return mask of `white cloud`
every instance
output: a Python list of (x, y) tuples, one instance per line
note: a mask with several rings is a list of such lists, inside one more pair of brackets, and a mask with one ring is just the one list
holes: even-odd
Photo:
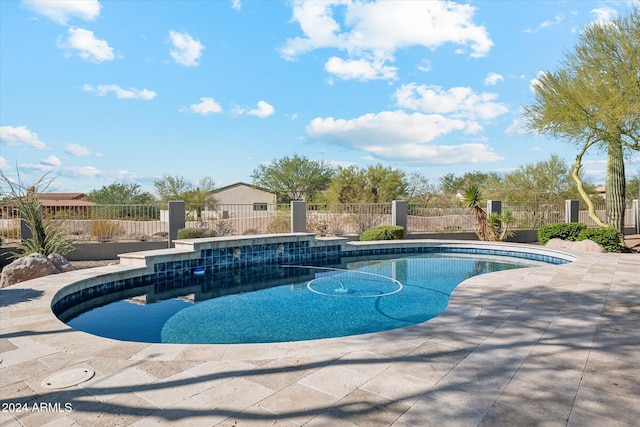
[(110, 92), (112, 92), (120, 99), (136, 99), (151, 100), (156, 97), (156, 92), (145, 89), (136, 89), (134, 88), (124, 89), (117, 85), (99, 85), (95, 87), (86, 83), (83, 87), (84, 92), (94, 93), (98, 96), (104, 96)]
[[(351, 161), (328, 160), (327, 163), (328, 164), (334, 168), (340, 167), (345, 168), (351, 167), (352, 166), (356, 166), (356, 163)], [(323, 155), (323, 152), (319, 153)]]
[(93, 21), (99, 16), (101, 7), (100, 3), (96, 0), (85, 0), (81, 1), (75, 0), (22, 0), (23, 5), (28, 9), (46, 17), (61, 25), (66, 25), (69, 20), (74, 17), (89, 21)]
[(429, 113), (448, 114), (455, 118), (477, 119), (488, 120), (508, 112), (508, 108), (503, 104), (494, 102), (498, 95), (493, 93), (475, 93), (470, 87), (456, 87), (445, 90), (435, 85), (418, 85), (414, 82), (399, 87), (394, 95), (398, 106)]
[(65, 147), (65, 152), (69, 154), (77, 157), (92, 156), (96, 156), (100, 157), (103, 154), (91, 151), (89, 148), (78, 144), (71, 143), (67, 143)]
[(259, 101), (256, 109), (252, 109), (245, 114), (256, 116), (260, 118), (265, 118), (271, 116), (275, 111), (274, 107), (268, 103), (264, 101)]
[(109, 174), (104, 171), (94, 167), (90, 166), (82, 166), (80, 167), (72, 167), (65, 170), (65, 174), (69, 174), (73, 176), (93, 177), (100, 176), (106, 176)]
[(542, 22), (539, 27), (544, 28), (560, 24), (564, 19), (564, 15), (562, 14), (558, 14), (551, 20), (547, 20)]
[(0, 129), (0, 142), (1, 142), (9, 146), (26, 146), (42, 150), (46, 148), (46, 144), (39, 139), (36, 133), (28, 130), (26, 126), (20, 126), (16, 127), (10, 126), (2, 126)]
[(232, 6), (231, 4), (232, 9), (237, 10), (235, 11), (240, 11), (242, 7), (241, 0), (231, 0)]
[(395, 94), (397, 105), (405, 109), (416, 110), (412, 114), (401, 110), (368, 114), (352, 119), (316, 118), (310, 122), (306, 129), (308, 136), (317, 142), (331, 144), (364, 152), (376, 159), (417, 165), (470, 163), (494, 161), (502, 159), (486, 142), (486, 138), (480, 135), (474, 138), (472, 142), (459, 144), (434, 144), (433, 141), (455, 132), (462, 132), (468, 135), (476, 135), (483, 130), (482, 121), (490, 120), (507, 112), (507, 107), (494, 101), (498, 95), (490, 93), (476, 93), (470, 88), (462, 87), (445, 90), (438, 86), (419, 85), (412, 83), (399, 87)]
[(113, 60), (115, 56), (113, 50), (105, 40), (97, 39), (92, 31), (79, 28), (68, 28), (68, 36), (66, 40), (62, 39), (58, 40), (58, 46), (63, 49), (77, 51), (78, 56), (86, 60), (97, 63)]
[(539, 79), (545, 75), (547, 73), (544, 71), (539, 71), (536, 76), (535, 78), (531, 79), (529, 84), (529, 88), (532, 92), (536, 92), (535, 91), (536, 86), (539, 84)]
[(582, 175), (589, 177), (592, 181), (596, 182), (600, 182), (604, 183), (606, 179), (606, 159), (593, 160), (587, 159), (582, 162), (581, 176)]
[(170, 36), (172, 47), (170, 51), (171, 56), (178, 64), (190, 67), (198, 66), (198, 61), (202, 54), (202, 52), (206, 47), (197, 40), (193, 39), (193, 37), (187, 33), (178, 32), (171, 30), (170, 32)]
[(595, 20), (591, 23), (601, 24), (605, 24), (609, 22), (618, 16), (618, 12), (614, 9), (609, 7), (600, 7), (602, 8), (597, 8), (590, 11), (590, 13), (596, 16)]
[(365, 81), (379, 79), (396, 79), (398, 67), (385, 66), (383, 62), (379, 60), (371, 61), (366, 59), (346, 60), (336, 57), (331, 57), (325, 65), (325, 70), (343, 80), (354, 79)]
[(442, 1), (409, 1), (349, 2), (334, 0), (330, 1), (299, 1), (294, 3), (292, 20), (300, 25), (303, 36), (287, 40), (280, 52), (283, 57), (290, 60), (313, 50), (323, 48), (335, 48), (346, 52), (349, 58), (339, 61), (332, 58), (325, 68), (330, 72), (338, 71), (340, 78), (357, 78), (363, 80), (367, 73), (345, 70), (348, 66), (360, 69), (366, 64), (360, 61), (364, 58), (378, 70), (375, 78), (395, 78), (396, 70), (383, 64), (394, 60), (394, 52), (399, 49), (415, 46), (422, 46), (433, 50), (449, 42), (463, 47), (462, 52), (470, 51), (470, 56), (475, 57), (485, 56), (493, 45), (485, 27), (473, 23), (475, 8), (469, 5)]
[(40, 164), (24, 163), (26, 164), (21, 164), (17, 167), (22, 171), (33, 172), (33, 171), (43, 173), (51, 172), (56, 171), (56, 168), (50, 165)]
[(500, 74), (494, 72), (490, 72), (487, 76), (484, 81), (484, 86), (489, 86), (497, 84), (497, 82), (505, 80), (504, 79), (504, 77)]
[(4, 171), (5, 170), (9, 170), (9, 165), (6, 159), (0, 156), (0, 170)]
[(544, 21), (535, 28), (534, 29), (530, 28), (525, 29), (524, 32), (527, 33), (534, 33), (539, 31), (540, 30), (551, 26), (558, 25), (562, 22), (565, 18), (563, 14), (558, 14), (551, 20), (546, 20)]
[(62, 163), (59, 158), (54, 155), (52, 155), (48, 157), (41, 160), (42, 165), (54, 166), (52, 167), (57, 167), (62, 165)]
[(212, 98), (208, 97), (201, 97), (200, 100), (201, 102), (197, 104), (191, 104), (188, 109), (198, 114), (205, 115), (222, 112), (221, 106)]
[(520, 135), (525, 135), (529, 133), (526, 127), (524, 119), (514, 119), (510, 126), (505, 130), (505, 134), (509, 136)]
[(386, 111), (376, 114), (369, 114), (350, 120), (327, 118), (315, 118), (307, 127), (307, 132), (310, 137), (318, 142), (332, 144), (355, 150), (364, 151), (378, 159), (414, 164), (446, 164), (494, 161), (502, 159), (485, 144), (439, 145), (428, 144), (437, 138), (455, 131), (465, 131), (469, 124), (462, 120), (450, 119), (440, 115), (416, 113), (408, 114), (403, 111)]
[(430, 61), (425, 59), (424, 59), (417, 65), (417, 69), (420, 71), (425, 72), (430, 72), (432, 68), (432, 65)]

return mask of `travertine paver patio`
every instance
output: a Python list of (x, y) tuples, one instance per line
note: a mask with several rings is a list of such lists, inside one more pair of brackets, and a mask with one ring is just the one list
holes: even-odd
[[(0, 316), (0, 393), (2, 426), (78, 426), (127, 425), (309, 426), (550, 425), (637, 425), (640, 419), (640, 254), (579, 254), (579, 261), (564, 265), (513, 270), (473, 277), (457, 287), (446, 313), (419, 326), (368, 335), (306, 342), (254, 345), (169, 345), (120, 342), (73, 331), (53, 316), (49, 308), (50, 298), (67, 276), (51, 276), (0, 290)], [(54, 373), (80, 367), (95, 371), (95, 377), (77, 386), (56, 390), (43, 388), (42, 381)], [(25, 410), (8, 412), (9, 404), (21, 404)], [(86, 269), (68, 274), (91, 274)]]

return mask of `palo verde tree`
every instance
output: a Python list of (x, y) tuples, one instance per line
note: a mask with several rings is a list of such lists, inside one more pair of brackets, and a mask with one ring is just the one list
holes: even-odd
[[(617, 18), (609, 22), (592, 24), (584, 29), (573, 51), (566, 54), (558, 71), (541, 73), (534, 87), (535, 101), (523, 109), (530, 131), (570, 141), (580, 148), (571, 175), (576, 182), (582, 198), (589, 207), (590, 217), (599, 224), (614, 227), (621, 233), (624, 228), (625, 188), (626, 183), (624, 157), (631, 150), (640, 151), (640, 8), (635, 7), (628, 16)], [(592, 203), (583, 188), (580, 172), (582, 157), (591, 149), (599, 149), (607, 152), (606, 183), (607, 225), (597, 219)]]
[(261, 165), (252, 173), (253, 183), (276, 193), (279, 201), (286, 202), (293, 200), (311, 200), (317, 195), (326, 189), (334, 174), (334, 169), (324, 161), (310, 160), (305, 157), (301, 157), (296, 154), (292, 157), (286, 156), (267, 165)]

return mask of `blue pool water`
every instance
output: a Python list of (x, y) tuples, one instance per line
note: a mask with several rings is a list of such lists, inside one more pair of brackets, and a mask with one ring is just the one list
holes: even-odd
[(297, 266), (270, 266), (263, 273), (265, 277), (276, 278), (262, 283), (243, 283), (240, 272), (237, 277), (226, 273), (224, 281), (209, 275), (149, 286), (142, 286), (117, 302), (110, 298), (94, 302), (96, 307), (76, 315), (66, 323), (73, 328), (97, 335), (120, 340), (163, 343), (256, 343), (306, 340), (362, 334), (398, 328), (421, 323), (437, 316), (446, 309), (451, 293), (460, 282), (474, 275), (490, 272), (546, 264), (542, 262), (508, 257), (455, 254), (426, 254), (399, 258), (355, 262), (344, 265), (323, 267)]

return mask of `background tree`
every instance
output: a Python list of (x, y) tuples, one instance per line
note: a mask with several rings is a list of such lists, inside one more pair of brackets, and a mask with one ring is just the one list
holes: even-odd
[(198, 181), (198, 186), (189, 186), (189, 189), (182, 193), (182, 198), (188, 203), (196, 205), (201, 205), (209, 207), (213, 207), (215, 204), (215, 198), (213, 195), (215, 188), (215, 183), (211, 177), (204, 177)]
[(89, 201), (100, 204), (114, 204), (118, 205), (135, 204), (150, 204), (156, 201), (151, 193), (142, 191), (139, 184), (122, 182), (124, 183), (115, 183), (105, 186), (98, 190), (93, 190), (86, 195), (86, 199)]
[(173, 176), (166, 174), (159, 178), (154, 180), (153, 184), (160, 199), (161, 203), (166, 203), (171, 200), (184, 200), (187, 193), (193, 189), (193, 185), (182, 176)]
[(407, 194), (409, 202), (427, 204), (437, 193), (437, 187), (429, 182), (428, 178), (418, 172), (413, 172), (406, 178), (407, 186)]
[(191, 212), (195, 212), (197, 218), (201, 218), (203, 209), (208, 208), (214, 209), (216, 202), (213, 193), (215, 189), (215, 181), (210, 177), (205, 177), (199, 180), (197, 187), (181, 176), (173, 176), (165, 174), (161, 178), (154, 180), (154, 186), (160, 198), (161, 203), (166, 203), (171, 200), (181, 200), (185, 202), (187, 209)]
[(524, 113), (531, 131), (570, 141), (579, 147), (572, 175), (583, 199), (589, 207), (591, 218), (602, 224), (597, 217), (592, 203), (583, 188), (579, 174), (583, 155), (593, 147), (607, 151), (606, 184), (607, 223), (622, 232), (624, 228), (625, 190), (626, 184), (624, 162), (625, 151), (640, 150), (640, 61), (640, 8), (635, 7), (628, 16), (615, 19), (609, 22), (592, 24), (584, 29), (573, 52), (566, 55), (558, 71), (542, 73), (534, 87), (535, 99), (531, 105), (525, 107)]
[(380, 164), (366, 167), (365, 176), (366, 182), (365, 191), (371, 203), (388, 203), (394, 200), (405, 199), (407, 196), (408, 185), (406, 180), (405, 173), (397, 169), (390, 167), (385, 167)]
[(455, 174), (451, 173), (445, 175), (440, 178), (440, 187), (443, 192), (454, 197), (458, 191), (464, 191), (470, 181), (471, 182), (480, 189), (482, 189), (488, 193), (491, 193), (500, 187), (501, 178), (497, 173), (493, 172), (486, 173), (486, 172), (475, 171), (473, 172), (467, 172), (461, 176), (456, 176)]
[(353, 203), (362, 201), (363, 197), (364, 182), (363, 171), (355, 165), (347, 167), (338, 167), (336, 173), (331, 181), (327, 192), (326, 197), (330, 202), (339, 203)]
[(637, 176), (627, 181), (626, 190), (626, 200), (640, 199), (640, 176)]
[(570, 177), (571, 167), (557, 155), (552, 155), (548, 160), (519, 166), (516, 170), (506, 174), (502, 180), (500, 194), (501, 200), (540, 202), (550, 204), (564, 201), (570, 196), (574, 187)]
[(190, 205), (191, 211), (195, 211), (197, 218), (202, 218), (202, 210), (206, 208), (211, 209), (215, 209), (216, 200), (214, 196), (215, 183), (211, 177), (203, 177), (194, 188), (192, 185), (189, 190), (185, 191), (182, 195), (182, 199), (189, 205)]
[(360, 168), (356, 166), (344, 167), (339, 167), (330, 184), (326, 197), (333, 202), (342, 203), (386, 203), (407, 197), (408, 184), (403, 171), (377, 164), (366, 168)]
[(327, 163), (323, 161), (310, 160), (305, 157), (301, 157), (296, 154), (291, 158), (286, 156), (267, 165), (260, 165), (252, 174), (253, 183), (276, 193), (280, 202), (287, 202), (291, 200), (305, 200), (312, 201), (314, 197), (327, 188), (334, 174), (334, 169)]

